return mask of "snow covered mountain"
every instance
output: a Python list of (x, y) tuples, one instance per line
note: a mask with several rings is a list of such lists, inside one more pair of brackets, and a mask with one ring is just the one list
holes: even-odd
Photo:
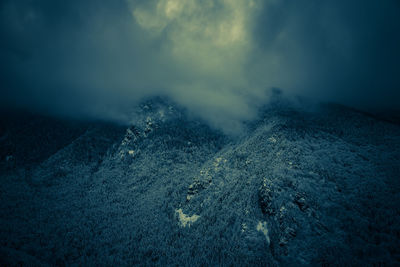
[(239, 137), (232, 138), (191, 117), (182, 109), (166, 101), (145, 101), (137, 111), (134, 122), (128, 127), (102, 123), (82, 123), (22, 115), (2, 117), (0, 178), (0, 264), (5, 265), (114, 265), (174, 265), (178, 266), (221, 265), (286, 266), (305, 265), (395, 265), (400, 263), (400, 125), (334, 104), (325, 104), (309, 110), (281, 101), (272, 103), (260, 111), (260, 120), (248, 124), (248, 131)]

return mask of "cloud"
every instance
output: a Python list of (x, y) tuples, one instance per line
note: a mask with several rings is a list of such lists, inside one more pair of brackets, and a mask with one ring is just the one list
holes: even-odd
[[(1, 70), (4, 75), (2, 90), (8, 101), (21, 105), (30, 105), (61, 113), (91, 114), (99, 112), (101, 117), (123, 113), (120, 108), (135, 103), (146, 96), (165, 95), (188, 108), (192, 113), (205, 119), (215, 126), (228, 131), (235, 131), (241, 127), (241, 122), (255, 117), (255, 108), (264, 98), (264, 87), (252, 87), (244, 72), (253, 45), (252, 26), (254, 13), (261, 7), (258, 1), (212, 0), (201, 2), (190, 0), (116, 1), (112, 3), (108, 1), (72, 1), (59, 6), (49, 1), (9, 1), (2, 4), (1, 11), (4, 15), (1, 30), (7, 42), (2, 48), (1, 56), (7, 58)], [(126, 113), (116, 117), (125, 118)]]
[(278, 87), (284, 88), (293, 94), (299, 94), (324, 100), (337, 101), (364, 109), (398, 107), (400, 103), (400, 70), (398, 66), (400, 58), (400, 37), (397, 33), (400, 29), (400, 17), (396, 15), (400, 10), (400, 2), (393, 0), (378, 2), (369, 0), (365, 1), (284, 1), (268, 1), (264, 6), (254, 35), (257, 39), (258, 51), (254, 51), (255, 58), (250, 72), (254, 79), (264, 77)]
[(209, 0), (205, 1), (185, 0), (161, 0), (141, 5), (132, 4), (132, 13), (136, 21), (148, 34), (153, 41), (161, 42), (160, 47), (168, 65), (173, 69), (167, 75), (173, 78), (163, 83), (163, 87), (167, 87), (169, 95), (174, 99), (209, 121), (214, 125), (221, 125), (225, 128), (234, 129), (240, 128), (240, 122), (255, 117), (255, 108), (265, 97), (264, 92), (265, 86), (252, 86), (245, 74), (245, 69), (253, 44), (252, 30), (255, 12), (262, 6), (260, 1), (247, 1), (227, 0), (219, 1)]
[(73, 0), (61, 3), (48, 0), (23, 1), (19, 0), (8, 0), (0, 2), (0, 60), (1, 104), (39, 109), (55, 114), (66, 114), (79, 117), (90, 116), (129, 122), (129, 108), (144, 98), (160, 95), (169, 97), (214, 126), (228, 132), (240, 131), (243, 122), (255, 118), (259, 106), (267, 100), (266, 88), (279, 87), (288, 94), (340, 102), (366, 108), (381, 108), (396, 107), (400, 102), (398, 62), (400, 58), (399, 5), (397, 1), (344, 1), (324, 2), (320, 1), (234, 0), (149, 0), (83, 1)]

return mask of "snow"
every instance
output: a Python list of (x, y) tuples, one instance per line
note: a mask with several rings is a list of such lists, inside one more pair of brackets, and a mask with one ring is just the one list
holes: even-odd
[[(46, 141), (40, 144), (44, 150), (53, 151), (36, 164), (13, 167), (32, 151), (24, 146), (19, 150), (2, 153), (1, 169), (0, 234), (0, 256), (18, 265), (18, 257), (35, 258), (45, 265), (107, 265), (130, 266), (139, 264), (147, 266), (216, 266), (221, 265), (244, 266), (318, 266), (322, 265), (345, 266), (349, 262), (358, 266), (373, 266), (383, 262), (390, 266), (397, 264), (400, 253), (397, 234), (400, 228), (399, 205), (400, 127), (346, 110), (341, 115), (335, 112), (314, 114), (270, 111), (242, 138), (231, 140), (196, 121), (172, 118), (165, 107), (165, 123), (159, 123), (157, 114), (153, 118), (152, 133), (145, 139), (142, 133), (146, 127), (147, 114), (143, 114), (140, 125), (133, 125), (128, 129), (120, 128), (114, 135), (108, 126), (71, 139), (54, 151), (46, 148)], [(16, 136), (15, 140), (28, 140), (23, 144), (29, 144), (34, 135)], [(6, 158), (12, 152), (14, 158), (7, 163)]]
[(259, 221), (257, 225), (256, 230), (262, 233), (265, 237), (268, 244), (269, 246), (270, 242), (270, 238), (268, 233), (267, 224), (264, 220), (264, 222)]
[(182, 227), (186, 227), (187, 226), (189, 227), (194, 223), (200, 218), (200, 216), (195, 214), (191, 216), (189, 216), (183, 213), (182, 209), (178, 209), (174, 211), (178, 214), (178, 216), (179, 222)]

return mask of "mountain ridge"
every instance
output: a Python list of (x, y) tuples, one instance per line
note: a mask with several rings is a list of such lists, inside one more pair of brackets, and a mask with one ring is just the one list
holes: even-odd
[(267, 105), (259, 121), (254, 122), (246, 133), (233, 138), (185, 115), (185, 111), (165, 102), (149, 101), (140, 106), (134, 123), (128, 127), (100, 124), (90, 125), (74, 140), (40, 163), (25, 168), (24, 163), (12, 165), (9, 159), (3, 158), (1, 179), (1, 259), (6, 264), (30, 263), (32, 257), (42, 264), (57, 265), (81, 264), (90, 265), (229, 265), (233, 264), (262, 266), (311, 265), (341, 265), (351, 262), (356, 265), (388, 263), (393, 264), (400, 261), (400, 252), (397, 245), (399, 238), (399, 205), (400, 127), (341, 106), (324, 105), (310, 111), (283, 101)]

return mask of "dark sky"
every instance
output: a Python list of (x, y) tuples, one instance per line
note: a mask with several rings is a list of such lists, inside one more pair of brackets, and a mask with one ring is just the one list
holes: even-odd
[(0, 59), (1, 105), (44, 110), (49, 113), (99, 117), (105, 119), (130, 120), (126, 108), (145, 97), (164, 95), (185, 106), (196, 115), (227, 131), (235, 131), (243, 121), (254, 118), (258, 106), (268, 100), (268, 88), (279, 87), (289, 95), (298, 95), (325, 101), (335, 101), (365, 109), (394, 109), (400, 107), (400, 69), (398, 65), (400, 58), (400, 2), (396, 0), (375, 1), (371, 0), (333, 1), (309, 0), (298, 1), (278, 0), (112, 0), (73, 0), (65, 1), (43, 0), (2, 0), (0, 4)]

